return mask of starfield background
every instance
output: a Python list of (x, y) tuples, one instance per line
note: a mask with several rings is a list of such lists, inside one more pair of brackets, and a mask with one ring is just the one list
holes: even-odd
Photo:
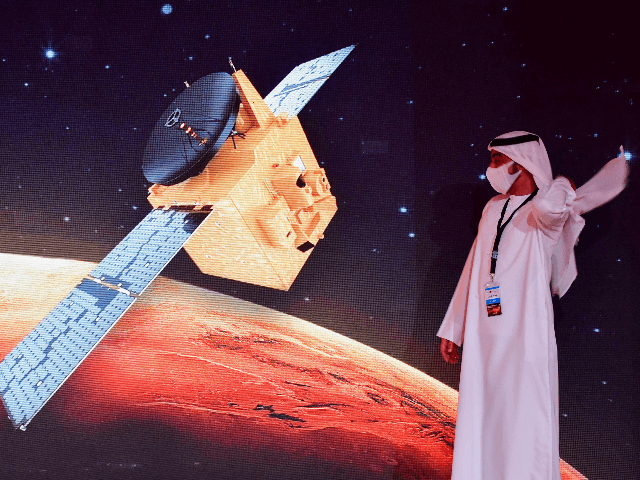
[[(2, 2), (0, 14), (0, 252), (99, 261), (151, 210), (140, 162), (150, 131), (167, 106), (190, 82), (215, 71), (229, 71), (228, 56), (264, 97), (296, 65), (355, 43), (357, 47), (298, 116), (316, 156), (326, 170), (340, 209), (289, 293), (204, 276), (183, 251), (164, 270), (166, 276), (297, 316), (361, 341), (457, 388), (460, 368), (445, 364), (439, 354), (437, 332), (471, 245), (483, 205), (495, 193), (483, 176), (489, 162), (487, 145), (494, 136), (516, 129), (539, 133), (547, 148), (555, 175), (564, 174), (581, 186), (624, 145), (632, 172), (628, 188), (611, 203), (585, 215), (586, 224), (575, 252), (580, 275), (567, 294), (555, 304), (560, 381), (560, 456), (590, 479), (634, 479), (640, 477), (638, 429), (639, 256), (638, 129), (640, 122), (640, 73), (635, 23), (640, 11), (635, 2), (392, 1), (172, 1)], [(30, 444), (26, 447), (43, 449), (42, 456), (55, 458), (55, 445)], [(125, 473), (145, 479), (145, 473)]]

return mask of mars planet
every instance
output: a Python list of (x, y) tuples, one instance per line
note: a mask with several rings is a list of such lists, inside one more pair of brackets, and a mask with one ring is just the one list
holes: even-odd
[[(234, 298), (161, 277), (157, 278), (41, 411), (24, 432), (15, 429), (0, 406), (0, 478), (186, 478), (293, 478), (450, 479), (458, 392), (425, 374), (372, 348), (301, 319)], [(0, 359), (4, 357), (96, 265), (80, 261), (0, 254)], [(562, 461), (562, 480), (586, 478)]]

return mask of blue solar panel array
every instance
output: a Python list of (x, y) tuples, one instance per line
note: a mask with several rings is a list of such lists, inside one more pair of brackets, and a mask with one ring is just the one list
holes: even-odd
[(9, 416), (15, 426), (23, 429), (121, 317), (194, 232), (206, 215), (183, 212), (153, 210), (59, 305), (10, 352), (0, 364), (0, 395)]
[(281, 112), (286, 112), (290, 117), (298, 114), (323, 84), (355, 47), (353, 45), (302, 64), (298, 66), (288, 74), (264, 100), (277, 117)]
[(199, 225), (206, 215), (174, 211), (153, 210), (119, 245), (115, 247), (99, 265), (89, 275), (139, 295), (160, 272), (177, 252)]

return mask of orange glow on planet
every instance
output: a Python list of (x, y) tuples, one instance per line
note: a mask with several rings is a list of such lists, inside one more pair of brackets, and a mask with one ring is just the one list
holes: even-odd
[[(334, 465), (340, 471), (360, 472), (362, 478), (450, 479), (458, 392), (425, 374), (374, 349), (314, 324), (253, 304), (165, 278), (158, 278), (105, 338), (27, 428), (27, 432), (6, 433), (14, 429), (8, 419), (0, 424), (0, 433), (6, 436), (23, 435), (52, 417), (69, 432), (85, 434), (113, 429), (129, 422), (148, 422), (167, 427), (187, 441), (193, 441), (205, 457), (236, 450), (243, 453), (229, 462), (248, 462), (247, 452), (276, 452), (280, 458), (302, 459), (311, 464)], [(0, 254), (0, 274), (4, 280), (0, 285), (0, 358), (4, 357), (95, 265), (76, 261)], [(562, 480), (586, 479), (574, 469), (561, 461)]]

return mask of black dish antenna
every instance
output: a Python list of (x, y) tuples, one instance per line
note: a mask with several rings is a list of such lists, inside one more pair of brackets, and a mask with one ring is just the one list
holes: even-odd
[(181, 93), (170, 105), (155, 125), (145, 150), (142, 167), (146, 179), (152, 183), (164, 185), (174, 185), (200, 173), (225, 142), (232, 132), (238, 112), (240, 100), (233, 77), (226, 73), (213, 73), (198, 80)]

